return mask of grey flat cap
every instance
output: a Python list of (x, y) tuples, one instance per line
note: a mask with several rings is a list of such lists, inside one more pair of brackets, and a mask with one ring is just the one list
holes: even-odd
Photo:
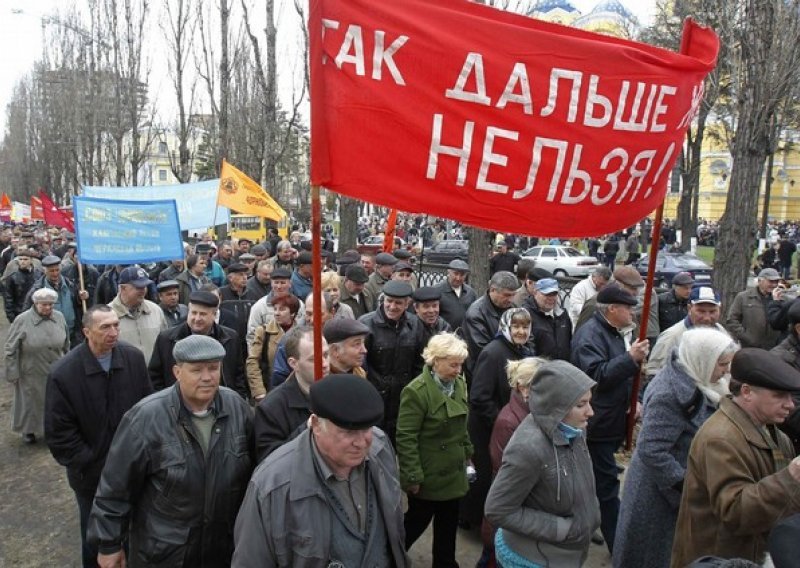
[(454, 270), (465, 272), (470, 272), (469, 265), (465, 261), (458, 259), (454, 259), (448, 264), (448, 268)]
[(222, 360), (226, 354), (225, 350), (220, 342), (208, 336), (202, 335), (191, 335), (175, 343), (173, 350), (173, 357), (177, 363), (215, 361)]
[(61, 260), (58, 256), (52, 255), (48, 255), (43, 258), (41, 262), (42, 266), (47, 267), (56, 265), (60, 265)]

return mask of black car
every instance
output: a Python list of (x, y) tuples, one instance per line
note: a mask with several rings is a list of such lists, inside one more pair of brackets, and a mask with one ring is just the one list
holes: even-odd
[[(656, 261), (654, 280), (654, 286), (671, 287), (674, 276), (681, 272), (687, 272), (691, 274), (697, 284), (711, 284), (713, 269), (701, 259), (692, 253), (659, 251)], [(643, 278), (647, 277), (649, 258), (645, 253), (634, 265)]]
[(469, 242), (465, 240), (443, 240), (431, 247), (424, 250), (423, 255), (424, 262), (434, 264), (447, 264), (453, 260), (459, 259), (467, 262), (469, 254)]

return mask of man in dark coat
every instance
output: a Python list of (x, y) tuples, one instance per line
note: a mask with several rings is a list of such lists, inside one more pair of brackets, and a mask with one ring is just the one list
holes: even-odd
[(45, 439), (56, 461), (67, 468), (68, 481), (75, 494), (79, 506), (83, 563), (84, 567), (96, 567), (97, 548), (90, 546), (86, 538), (87, 523), (100, 476), (115, 432), (124, 414), (140, 400), (152, 392), (144, 357), (138, 348), (119, 341), (119, 318), (108, 305), (96, 305), (89, 309), (84, 316), (84, 333), (86, 341), (71, 351), (52, 366), (48, 379), (45, 401)]
[(159, 299), (159, 304), (170, 327), (180, 325), (186, 321), (188, 314), (188, 307), (179, 303), (179, 283), (175, 280), (166, 280), (158, 283), (157, 288)]
[(22, 249), (17, 253), (18, 269), (6, 278), (4, 288), (5, 310), (8, 320), (11, 324), (18, 315), (24, 311), (25, 300), (29, 291), (37, 279), (41, 278), (42, 272), (33, 266), (31, 260), (31, 252), (26, 249)]
[(367, 355), (367, 378), (377, 388), (385, 403), (383, 429), (394, 443), (395, 431), (402, 389), (422, 371), (422, 350), (425, 346), (421, 323), (416, 316), (406, 311), (412, 294), (412, 289), (409, 283), (397, 280), (389, 280), (383, 287), (383, 301), (378, 309), (359, 318), (371, 331), (366, 341)]
[(128, 542), (127, 558), (130, 565), (228, 566), (233, 553), (232, 527), (253, 469), (252, 442), (253, 430), (251, 409), (235, 392), (220, 386), (221, 360), (227, 355), (219, 342), (207, 336), (191, 335), (176, 343), (174, 350), (176, 385), (141, 401), (126, 414), (114, 438), (95, 499), (88, 531), (90, 542), (99, 548), (98, 562), (103, 566), (121, 565), (126, 553), (123, 547)]
[(466, 283), (466, 279), (470, 272), (469, 265), (462, 260), (456, 259), (448, 263), (447, 278), (436, 287), (441, 291), (440, 308), (440, 316), (448, 322), (453, 330), (461, 327), (466, 313), (471, 304), (477, 300), (477, 295), (474, 289)]
[(357, 264), (352, 264), (345, 270), (345, 277), (340, 288), (340, 303), (347, 305), (351, 308), (356, 319), (373, 310), (376, 299), (365, 286), (369, 278), (364, 268)]
[(576, 330), (572, 343), (572, 363), (597, 382), (592, 403), (595, 413), (587, 428), (587, 443), (591, 455), (596, 484), (596, 491), (601, 510), (601, 530), (610, 552), (613, 546), (620, 503), (618, 471), (614, 456), (625, 437), (627, 413), (631, 396), (638, 396), (638, 392), (631, 394), (633, 376), (649, 352), (649, 341), (641, 341), (628, 335), (633, 325), (633, 309), (637, 301), (632, 295), (617, 284), (609, 284), (596, 295), (596, 312), (592, 318)]
[(416, 289), (412, 295), (414, 312), (422, 323), (423, 341), (426, 346), (431, 337), (442, 332), (450, 332), (452, 327), (440, 315), (440, 306), (441, 292), (438, 288), (425, 286)]
[(508, 245), (504, 240), (496, 245), (496, 252), (491, 258), (489, 262), (490, 274), (493, 275), (498, 272), (503, 271), (514, 273), (520, 260), (520, 256), (513, 252), (510, 252)]
[(529, 296), (523, 306), (530, 313), (532, 320), (532, 329), (531, 334), (536, 354), (549, 359), (558, 359), (569, 361), (571, 354), (572, 324), (568, 314), (558, 304), (559, 285), (557, 280), (550, 278), (546, 278), (537, 281), (534, 287), (533, 295)]
[(171, 386), (176, 380), (173, 370), (175, 363), (172, 353), (176, 343), (192, 334), (208, 335), (220, 342), (227, 353), (223, 360), (221, 384), (236, 391), (245, 399), (248, 395), (248, 389), (244, 373), (244, 367), (240, 340), (235, 330), (215, 323), (219, 300), (214, 293), (206, 291), (195, 291), (190, 296), (186, 323), (166, 329), (158, 334), (148, 367), (148, 371), (154, 390), (161, 390)]
[[(311, 413), (308, 395), (310, 387), (314, 382), (314, 353), (312, 328), (305, 326), (300, 326), (292, 329), (285, 337), (284, 345), (289, 365), (293, 370), (288, 378), (280, 385), (270, 392), (256, 407), (254, 424), (255, 430), (255, 444), (257, 460), (261, 462), (272, 452), (295, 437), (305, 429), (307, 420)], [(328, 346), (323, 337), (323, 361), (322, 365), (323, 377), (329, 373)]]
[(267, 260), (262, 260), (258, 262), (254, 275), (248, 279), (246, 287), (249, 294), (257, 300), (267, 295), (271, 290), (271, 275), (273, 270), (273, 266), (271, 262)]
[[(787, 337), (778, 345), (772, 349), (771, 353), (775, 354), (794, 368), (800, 371), (800, 299), (796, 299), (791, 304), (788, 310), (787, 317), (789, 324), (789, 332)], [(795, 409), (792, 413), (780, 426), (792, 441), (796, 453), (800, 453), (800, 392), (793, 393), (795, 405)]]
[(489, 288), (486, 294), (474, 302), (466, 312), (462, 328), (462, 333), (469, 349), (469, 357), (465, 363), (465, 371), (468, 381), (471, 381), (471, 373), (480, 352), (498, 332), (500, 319), (503, 313), (512, 306), (516, 291), (520, 286), (518, 279), (512, 272), (501, 271), (492, 275), (489, 281)]
[(668, 291), (658, 295), (659, 328), (662, 332), (682, 320), (688, 315), (689, 299), (694, 284), (694, 280), (691, 274), (687, 272), (681, 272), (674, 276), (672, 283), (672, 289)]

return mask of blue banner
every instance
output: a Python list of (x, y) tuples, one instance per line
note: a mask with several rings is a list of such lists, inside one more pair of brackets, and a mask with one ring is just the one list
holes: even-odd
[(97, 264), (134, 264), (140, 262), (155, 262), (183, 258), (184, 254), (175, 200), (146, 202), (142, 201), (110, 200), (77, 196), (72, 199), (79, 258), (82, 262)]
[(177, 205), (181, 231), (187, 231), (197, 229), (205, 229), (216, 225), (229, 224), (229, 209), (224, 207), (216, 207), (219, 184), (219, 178), (195, 183), (151, 186), (120, 187), (102, 186), (83, 186), (83, 196), (107, 199), (141, 201), (166, 200), (174, 199)]

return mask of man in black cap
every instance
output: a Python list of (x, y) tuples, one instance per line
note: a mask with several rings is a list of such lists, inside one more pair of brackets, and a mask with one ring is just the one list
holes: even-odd
[(291, 292), (302, 301), (305, 301), (308, 296), (311, 292), (313, 288), (313, 266), (312, 253), (303, 250), (298, 256), (296, 260), (296, 265), (291, 277)]
[(505, 271), (513, 273), (516, 271), (516, 268), (521, 259), (519, 255), (514, 252), (509, 252), (508, 244), (504, 241), (500, 241), (495, 248), (495, 252), (489, 261), (490, 275), (493, 275), (500, 271)]
[(658, 295), (659, 319), (659, 327), (662, 332), (672, 326), (684, 319), (688, 315), (689, 299), (695, 281), (691, 274), (687, 272), (680, 272), (673, 277), (671, 290)]
[(159, 304), (170, 327), (176, 326), (186, 321), (188, 313), (188, 307), (179, 303), (179, 283), (174, 280), (166, 280), (161, 282), (157, 285), (157, 289), (159, 297)]
[(427, 286), (418, 288), (412, 295), (414, 311), (422, 324), (422, 328), (424, 345), (426, 345), (431, 337), (441, 332), (450, 332), (451, 328), (447, 321), (440, 317), (440, 309), (441, 291), (436, 287)]
[(350, 249), (339, 255), (336, 262), (338, 270), (339, 276), (344, 276), (347, 268), (351, 265), (355, 264), (359, 264), (360, 256), (356, 250)]
[(477, 295), (474, 289), (466, 283), (466, 279), (470, 272), (470, 266), (462, 260), (456, 259), (449, 263), (446, 280), (436, 286), (441, 291), (440, 308), (440, 316), (448, 322), (452, 329), (460, 328), (467, 310), (471, 304), (477, 300)]
[(310, 428), (266, 459), (255, 471), (236, 521), (233, 566), (295, 566), (304, 563), (322, 566), (392, 566), (404, 568), (410, 564), (405, 551), (402, 506), (395, 454), (385, 434), (375, 427), (383, 419), (383, 405), (380, 395), (370, 383), (354, 375), (335, 374), (315, 383), (310, 390), (311, 409)]
[(347, 305), (352, 309), (355, 318), (358, 318), (365, 314), (374, 310), (376, 300), (365, 286), (369, 278), (363, 267), (357, 264), (352, 264), (345, 270), (345, 276), (340, 289), (340, 303)]
[(58, 292), (58, 299), (54, 305), (54, 309), (58, 310), (64, 315), (70, 334), (70, 342), (73, 347), (81, 341), (81, 325), (82, 313), (81, 300), (88, 300), (88, 293), (84, 290), (78, 290), (73, 282), (62, 275), (60, 265), (61, 259), (53, 255), (49, 255), (42, 259), (43, 275), (36, 280), (29, 290), (22, 311), (32, 308), (32, 294), (39, 289), (46, 287)]
[(236, 391), (246, 400), (249, 394), (244, 371), (244, 364), (239, 337), (235, 330), (215, 323), (219, 302), (218, 296), (212, 292), (199, 290), (191, 293), (188, 308), (188, 314), (186, 323), (166, 329), (158, 335), (148, 369), (152, 384), (155, 390), (162, 390), (175, 384), (173, 349), (177, 342), (192, 335), (205, 335), (217, 340), (226, 352), (223, 360), (221, 384)]
[(237, 242), (237, 249), (235, 252), (235, 258), (241, 262), (241, 255), (250, 253), (252, 242), (250, 239), (244, 238), (240, 238)]
[(323, 334), (328, 344), (331, 373), (349, 373), (366, 379), (367, 374), (362, 365), (367, 352), (365, 342), (370, 330), (362, 322), (346, 318), (334, 318), (325, 323), (323, 330)]
[(253, 427), (250, 407), (235, 392), (220, 386), (222, 359), (227, 355), (220, 343), (207, 336), (191, 335), (175, 343), (173, 350), (175, 385), (140, 402), (125, 415), (114, 437), (100, 482), (89, 522), (88, 540), (99, 549), (98, 562), (100, 566), (124, 566), (126, 541), (130, 565), (229, 566), (233, 550), (231, 527), (244, 496), (254, 464), (252, 452)]
[[(256, 328), (267, 323), (274, 315), (274, 309), (272, 303), (273, 299), (287, 296), (291, 294), (291, 280), (292, 274), (287, 268), (275, 268), (271, 274), (271, 290), (268, 294), (257, 301), (251, 308), (247, 326), (246, 341), (248, 348), (251, 346)], [(300, 302), (299, 313), (303, 313), (305, 309), (304, 301), (299, 299)]]
[(729, 558), (742, 558), (755, 562), (763, 561), (770, 529), (783, 518), (800, 511), (800, 458), (792, 459), (794, 452), (789, 438), (775, 427), (788, 417), (795, 408), (792, 393), (800, 390), (800, 372), (773, 354), (756, 348), (744, 348), (735, 354), (732, 362), (730, 388), (733, 398), (723, 398), (717, 411), (701, 426), (692, 443), (685, 477), (676, 484), (682, 495), (672, 553), (672, 566), (684, 566), (695, 559), (707, 555)]
[(381, 252), (375, 256), (376, 267), (374, 272), (370, 275), (367, 283), (364, 288), (375, 298), (379, 298), (384, 284), (391, 279), (394, 270), (394, 266), (398, 263), (398, 259), (390, 253)]
[(630, 335), (633, 325), (633, 309), (637, 303), (636, 297), (616, 284), (609, 284), (596, 295), (596, 310), (594, 316), (576, 330), (572, 342), (572, 363), (597, 382), (592, 405), (596, 412), (589, 422), (587, 433), (587, 443), (592, 460), (597, 495), (601, 512), (601, 530), (610, 552), (613, 547), (619, 509), (619, 475), (614, 455), (625, 438), (627, 413), (630, 397), (639, 395), (631, 392), (633, 377), (649, 353), (649, 344), (647, 340), (641, 341)]
[(422, 372), (421, 352), (425, 345), (425, 340), (419, 319), (414, 315), (407, 312), (412, 292), (411, 286), (406, 282), (390, 280), (383, 287), (383, 303), (375, 310), (358, 319), (369, 328), (370, 334), (366, 340), (368, 379), (377, 388), (384, 400), (384, 417), (383, 428), (392, 440), (394, 439), (401, 392), (404, 386)]
[(229, 312), (234, 318), (236, 322), (235, 329), (241, 340), (243, 349), (246, 349), (246, 331), (251, 308), (259, 298), (252, 294), (247, 288), (247, 277), (249, 270), (246, 265), (240, 262), (233, 262), (227, 268), (227, 285), (219, 288), (220, 304), (220, 309)]

